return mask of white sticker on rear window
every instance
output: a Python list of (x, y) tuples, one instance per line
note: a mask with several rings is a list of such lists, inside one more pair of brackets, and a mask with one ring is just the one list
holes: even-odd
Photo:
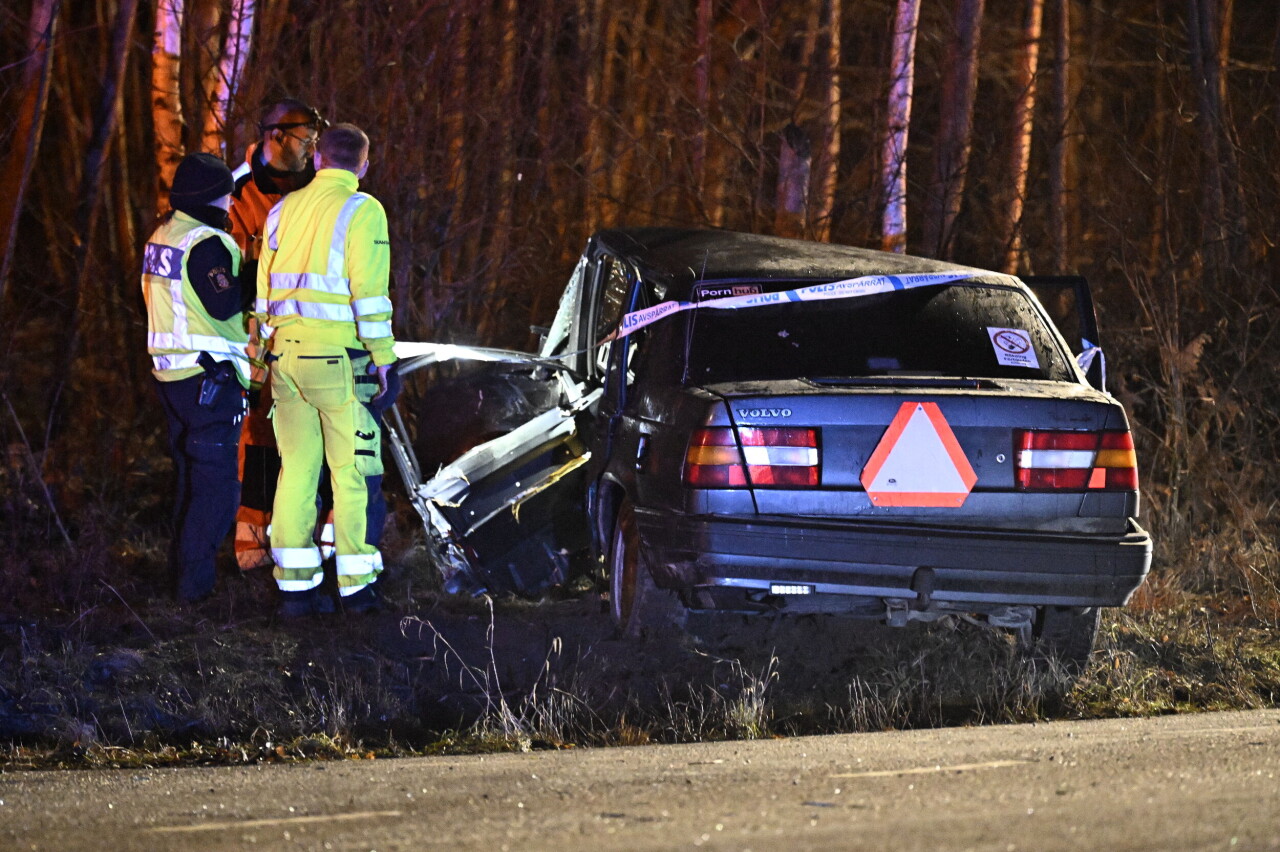
[(1039, 363), (1028, 332), (1021, 329), (987, 327), (987, 329), (998, 363), (1004, 366), (1024, 367), (1039, 370)]

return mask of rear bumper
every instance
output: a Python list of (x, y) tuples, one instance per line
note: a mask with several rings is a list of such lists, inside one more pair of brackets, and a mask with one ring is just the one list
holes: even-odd
[[(1131, 518), (1126, 533), (1110, 535), (974, 529), (762, 516), (730, 518), (637, 510), (637, 522), (658, 584), (679, 589), (704, 607), (729, 606), (725, 592), (736, 589), (747, 600), (763, 601), (773, 584), (798, 584), (810, 587), (813, 599), (806, 608), (810, 610), (821, 600), (902, 600), (911, 609), (984, 609), (1012, 606), (1117, 606), (1125, 604), (1147, 575), (1151, 558), (1151, 537)], [(786, 599), (771, 604), (785, 608)]]

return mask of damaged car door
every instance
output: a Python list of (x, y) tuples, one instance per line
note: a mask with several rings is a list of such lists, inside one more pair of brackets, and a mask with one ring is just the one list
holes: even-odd
[(458, 376), (428, 384), (396, 405), (388, 417), (388, 442), (412, 503), (424, 523), (432, 561), (441, 572), (446, 591), (477, 594), (487, 591), (534, 596), (570, 578), (574, 556), (585, 551), (590, 535), (585, 503), (587, 463), (595, 434), (610, 344), (598, 345), (623, 312), (629, 281), (613, 264), (587, 254), (578, 262), (538, 353), (425, 343), (398, 342), (399, 373), (407, 379), (426, 368), (448, 363)]

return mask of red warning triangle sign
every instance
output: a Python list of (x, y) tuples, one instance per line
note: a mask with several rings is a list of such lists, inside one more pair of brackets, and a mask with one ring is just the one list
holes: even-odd
[(930, 402), (905, 402), (900, 408), (862, 471), (861, 482), (874, 505), (902, 507), (960, 507), (976, 482), (977, 477), (937, 404)]

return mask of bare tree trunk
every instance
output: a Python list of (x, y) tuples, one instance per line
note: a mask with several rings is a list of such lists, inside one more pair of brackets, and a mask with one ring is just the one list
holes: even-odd
[(4, 241), (3, 261), (0, 265), (0, 310), (3, 305), (6, 286), (16, 239), (20, 215), (43, 132), (60, 6), (60, 0), (36, 0), (32, 7), (28, 44), (28, 56), (23, 78), (23, 95), (16, 115), (9, 149), (0, 172), (0, 236)]
[(600, 0), (576, 0), (575, 16), (576, 24), (576, 51), (582, 91), (577, 107), (578, 126), (585, 129), (580, 141), (576, 159), (584, 164), (580, 180), (582, 215), (589, 231), (594, 227), (595, 219), (593, 212), (594, 205), (591, 190), (591, 171), (590, 152), (596, 141), (593, 137), (596, 127), (597, 94), (600, 86), (599, 65), (595, 60), (595, 54), (599, 41), (599, 18)]
[(1068, 176), (1068, 165), (1070, 109), (1069, 99), (1070, 87), (1070, 0), (1055, 0), (1056, 16), (1053, 95), (1053, 115), (1055, 134), (1050, 166), (1050, 222), (1053, 264), (1053, 273), (1067, 272), (1068, 260), (1068, 234), (1066, 213), (1069, 199)]
[[(136, 351), (137, 340), (131, 337), (135, 327), (131, 322), (134, 291), (109, 283), (113, 276), (122, 274), (126, 281), (138, 267), (137, 249), (138, 243), (134, 217), (134, 207), (130, 198), (131, 183), (128, 157), (122, 154), (128, 150), (128, 119), (122, 98), (117, 100), (116, 139), (114, 143), (117, 154), (111, 158), (107, 207), (111, 214), (114, 243), (112, 254), (116, 261), (114, 268), (97, 277), (102, 282), (99, 299), (106, 309), (107, 338), (116, 352)], [(109, 390), (105, 396), (125, 423), (135, 423), (137, 394), (115, 394)], [(124, 358), (118, 369), (131, 388), (141, 386), (136, 368), (139, 359)], [(135, 67), (130, 75), (140, 79), (130, 80), (130, 86), (139, 86), (142, 76)]]
[(1039, 52), (1044, 0), (1027, 0), (1026, 15), (1021, 52), (1015, 85), (1017, 96), (1013, 111), (1013, 136), (1010, 190), (1004, 216), (1005, 251), (1001, 271), (1012, 274), (1018, 272), (1024, 253), (1022, 230), (1022, 218), (1024, 210), (1033, 132)]
[(812, 158), (812, 141), (800, 123), (810, 71), (816, 53), (821, 7), (819, 0), (812, 0), (803, 32), (802, 51), (798, 61), (799, 72), (795, 83), (792, 119), (779, 136), (780, 144), (777, 187), (775, 193), (775, 215), (774, 228), (777, 234), (790, 237), (801, 237), (805, 235), (809, 211)]
[(769, 83), (768, 69), (771, 56), (770, 47), (766, 34), (769, 30), (770, 15), (775, 11), (758, 2), (754, 6), (756, 14), (755, 25), (757, 44), (754, 50), (747, 53), (743, 58), (750, 58), (754, 67), (753, 104), (753, 123), (755, 130), (753, 144), (756, 167), (756, 180), (752, 195), (751, 213), (749, 230), (757, 233), (764, 222), (763, 217), (767, 216), (766, 189), (767, 147), (769, 137), (767, 124), (771, 110), (767, 98)]
[(814, 238), (820, 241), (829, 241), (838, 183), (842, 115), (840, 70), (841, 66), (841, 48), (842, 0), (828, 0), (828, 45), (826, 61), (827, 76), (823, 106), (823, 143), (817, 178), (817, 206), (809, 226)]
[(1238, 192), (1236, 151), (1226, 114), (1226, 84), (1224, 68), (1230, 50), (1225, 38), (1231, 26), (1223, 23), (1221, 13), (1231, 14), (1232, 0), (1189, 0), (1188, 26), (1193, 82), (1197, 100), (1197, 127), (1200, 136), (1205, 175), (1202, 185), (1204, 190), (1205, 269), (1206, 283), (1217, 288), (1221, 283), (1221, 276), (1243, 249), (1244, 222)]
[(99, 213), (103, 171), (121, 112), (122, 82), (127, 64), (139, 0), (120, 0), (112, 35), (111, 54), (108, 62), (92, 140), (87, 154), (79, 194), (80, 203), (77, 215), (74, 278), (69, 299), (73, 311), (68, 324), (70, 334), (64, 350), (59, 382), (52, 390), (51, 409), (55, 407), (64, 382), (69, 379), (84, 330), (82, 324), (85, 313), (84, 299), (97, 220)]
[(780, 147), (774, 228), (776, 233), (781, 236), (798, 238), (804, 235), (804, 223), (807, 209), (811, 170), (811, 144), (803, 130), (797, 124), (788, 124), (780, 135)]
[[(558, 262), (561, 267), (571, 265), (581, 250), (581, 242), (586, 236), (580, 232), (580, 217), (569, 215), (572, 177), (562, 155), (564, 146), (576, 144), (575, 140), (565, 141), (565, 135), (558, 123), (559, 107), (554, 102), (557, 95), (556, 60), (557, 39), (559, 35), (557, 0), (544, 0), (539, 19), (542, 26), (539, 69), (538, 107), (535, 125), (540, 146), (540, 160), (545, 172), (553, 220), (550, 224), (556, 231), (547, 237), (551, 245), (558, 247)], [(540, 311), (544, 290), (540, 288), (536, 293), (531, 316), (537, 319), (542, 317)]]
[[(255, 68), (246, 75), (242, 89), (244, 94), (242, 102), (255, 107), (263, 101), (275, 83), (265, 71), (264, 64), (272, 61), (279, 49), (281, 33), (289, 18), (289, 0), (259, 0), (259, 8), (255, 16), (256, 36), (251, 54), (259, 58), (255, 62)], [(246, 140), (246, 145), (255, 140), (251, 139)]]
[(898, 0), (895, 19), (887, 127), (882, 150), (882, 192), (884, 203), (881, 232), (881, 246), (883, 250), (904, 253), (906, 245), (906, 156), (913, 95), (914, 57), (920, 7), (920, 0)]
[(652, 113), (645, 101), (654, 87), (648, 80), (649, 67), (646, 54), (647, 38), (645, 27), (653, 0), (639, 0), (630, 12), (627, 61), (625, 65), (626, 83), (624, 87), (634, 101), (624, 133), (620, 128), (615, 141), (609, 193), (613, 203), (614, 215), (606, 224), (617, 224), (627, 190), (627, 181), (633, 179), (637, 154), (649, 134), (649, 126)]
[(984, 0), (956, 0), (954, 11), (954, 35), (943, 71), (941, 111), (934, 160), (933, 178), (928, 195), (929, 207), (923, 222), (923, 253), (948, 260), (954, 256), (954, 229), (963, 201), (972, 142), (973, 115), (978, 81), (979, 53)]
[(229, 120), (245, 65), (250, 52), (256, 0), (233, 0), (227, 33), (217, 70), (213, 91), (209, 95), (208, 108), (205, 115), (202, 150), (224, 158), (228, 143), (234, 144), (233, 133)]
[[(441, 231), (451, 236), (449, 246), (442, 252), (440, 277), (446, 282), (453, 283), (460, 275), (462, 242), (461, 235), (466, 207), (466, 192), (469, 180), (468, 160), (465, 155), (467, 102), (469, 90), (468, 81), (471, 74), (471, 53), (477, 15), (470, 5), (460, 3), (450, 6), (448, 28), (452, 35), (450, 96), (445, 100), (443, 121), (446, 146), (446, 202), (450, 211)], [(427, 314), (434, 316), (430, 306), (426, 306)]]
[(194, 62), (185, 63), (184, 73), (192, 82), (184, 101), (191, 107), (189, 130), (193, 136), (187, 140), (189, 149), (205, 151), (204, 131), (209, 122), (209, 116), (218, 96), (220, 67), (224, 29), (222, 0), (188, 0), (186, 7), (187, 28), (195, 43)]
[(614, 145), (608, 137), (608, 131), (612, 129), (615, 140), (621, 133), (621, 120), (612, 107), (618, 73), (617, 64), (620, 24), (624, 13), (612, 7), (607, 10), (602, 4), (596, 11), (602, 18), (600, 29), (601, 72), (595, 107), (590, 148), (588, 152), (589, 172), (589, 184), (595, 203), (594, 212), (598, 225), (611, 226), (617, 222), (620, 212), (619, 201), (611, 192), (611, 173), (615, 165), (608, 156)]
[(707, 196), (708, 178), (706, 166), (709, 134), (712, 123), (710, 89), (710, 36), (712, 20), (712, 0), (697, 0), (695, 35), (695, 49), (694, 74), (695, 88), (694, 99), (697, 110), (697, 126), (693, 141), (693, 185), (698, 194), (696, 202), (704, 202)]
[(155, 151), (158, 173), (156, 213), (160, 214), (169, 208), (168, 199), (176, 167), (186, 152), (183, 142), (184, 126), (180, 94), (181, 49), (184, 12), (184, 0), (158, 0), (152, 54), (152, 114), (155, 139)]
[(515, 141), (518, 131), (515, 124), (519, 117), (517, 66), (519, 14), (516, 0), (503, 0), (500, 43), (497, 81), (492, 94), (505, 107), (503, 112), (510, 124), (497, 128), (499, 139), (496, 148), (495, 162), (498, 174), (496, 183), (497, 207), (486, 252), (489, 273), (482, 299), (484, 311), (478, 330), (480, 340), (492, 341), (504, 317), (511, 292), (510, 278), (505, 269), (514, 217), (516, 179), (515, 174)]
[[(804, 28), (804, 37), (801, 54), (798, 64), (800, 69), (795, 88), (796, 113), (803, 103), (807, 88), (810, 74), (817, 48), (817, 38), (820, 26), (822, 3), (818, 0), (810, 0), (809, 13)], [(793, 111), (793, 120), (796, 116)]]

